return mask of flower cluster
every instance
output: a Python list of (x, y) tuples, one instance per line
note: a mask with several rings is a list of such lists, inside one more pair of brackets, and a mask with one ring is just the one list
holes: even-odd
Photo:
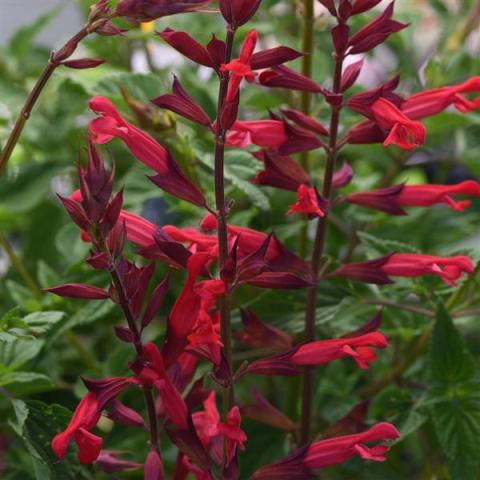
[[(472, 78), (461, 84), (422, 92), (403, 98), (396, 93), (398, 77), (367, 91), (348, 96), (364, 64), (360, 61), (343, 68), (346, 57), (370, 51), (407, 26), (393, 19), (393, 1), (381, 14), (354, 33), (350, 31), (349, 18), (374, 9), (380, 0), (320, 0), (337, 22), (332, 32), (336, 66), (331, 90), (283, 65), (303, 55), (285, 45), (257, 51), (258, 33), (251, 29), (245, 36), (237, 58), (231, 58), (236, 30), (253, 16), (261, 4), (259, 0), (219, 0), (220, 12), (226, 23), (226, 41), (214, 37), (204, 46), (185, 32), (167, 28), (157, 35), (192, 62), (211, 69), (218, 78), (220, 91), (216, 118), (211, 118), (174, 76), (172, 92), (153, 99), (153, 103), (205, 128), (215, 143), (215, 205), (209, 205), (201, 187), (184, 173), (168, 149), (127, 120), (107, 97), (92, 97), (89, 106), (96, 116), (89, 124), (87, 166), (78, 165), (79, 189), (60, 200), (90, 246), (87, 264), (109, 276), (108, 288), (70, 283), (47, 289), (58, 296), (91, 300), (112, 300), (121, 309), (126, 323), (113, 328), (119, 340), (133, 345), (129, 376), (83, 380), (88, 392), (78, 405), (67, 428), (52, 439), (54, 455), (63, 460), (71, 441), (76, 441), (80, 463), (94, 463), (109, 473), (143, 466), (146, 479), (164, 479), (159, 433), (160, 425), (179, 451), (173, 478), (182, 479), (191, 474), (203, 480), (216, 478), (213, 472), (221, 471), (222, 478), (234, 479), (239, 477), (238, 451), (248, 449), (248, 439), (240, 424), (242, 414), (290, 432), (297, 430), (296, 423), (254, 391), (254, 404), (235, 405), (233, 392), (235, 384), (247, 375), (302, 375), (312, 367), (346, 358), (363, 371), (371, 367), (379, 350), (389, 346), (377, 320), (341, 338), (315, 340), (311, 338), (296, 344), (291, 334), (264, 322), (251, 310), (241, 310), (242, 328), (231, 335), (229, 297), (244, 284), (263, 289), (307, 289), (314, 316), (317, 287), (324, 280), (338, 277), (381, 285), (392, 282), (391, 277), (437, 276), (450, 286), (475, 269), (466, 256), (443, 257), (395, 252), (377, 259), (345, 264), (327, 273), (329, 262), (320, 267), (327, 216), (339, 204), (346, 202), (394, 215), (406, 215), (404, 207), (426, 207), (441, 203), (458, 212), (470, 206), (470, 200), (456, 200), (457, 195), (480, 197), (480, 184), (471, 180), (455, 185), (396, 185), (381, 189), (335, 196), (331, 193), (348, 185), (354, 174), (350, 165), (335, 166), (336, 155), (345, 144), (380, 143), (411, 149), (426, 142), (426, 128), (419, 120), (452, 107), (464, 113), (480, 106), (479, 100), (464, 96), (480, 90), (480, 78)], [(305, 215), (319, 225), (312, 261), (306, 261), (287, 248), (275, 235), (230, 223), (227, 217), (232, 206), (224, 197), (223, 158), (225, 148), (259, 146), (252, 154), (264, 169), (251, 180), (257, 184), (297, 193), (297, 199), (284, 213)], [(199, 226), (156, 225), (122, 208), (123, 192), (113, 193), (114, 172), (107, 172), (98, 146), (119, 138), (135, 158), (153, 172), (148, 179), (164, 192), (197, 207), (203, 216)], [(400, 435), (393, 425), (383, 422), (349, 435), (297, 443), (292, 454), (253, 473), (253, 480), (311, 479), (317, 470), (355, 457), (383, 462), (389, 446), (365, 444), (396, 440)], [(245, 82), (260, 88), (281, 88), (310, 92), (323, 98), (333, 113), (329, 127), (299, 111), (287, 108), (260, 120), (240, 120), (240, 99)], [(103, 414), (115, 422), (147, 429), (150, 449), (142, 463), (127, 461), (102, 447), (102, 438), (92, 432)], [(185, 281), (167, 316), (166, 334), (160, 343), (144, 343), (143, 334), (162, 307), (169, 287), (169, 276), (152, 286), (156, 262), (185, 271)], [(157, 2), (146, 0), (120, 0), (115, 14), (140, 22), (175, 13), (197, 11), (205, 7), (209, 1)], [(319, 148), (324, 150), (328, 159), (322, 184), (291, 155)], [(270, 354), (236, 368), (232, 359), (232, 336), (252, 351), (266, 349)], [(144, 394), (147, 411), (146, 419), (118, 398), (129, 388)], [(345, 107), (365, 118), (339, 137), (339, 117)], [(123, 254), (126, 242), (134, 243), (143, 262), (141, 267)], [(223, 389), (223, 415), (217, 411), (216, 384)], [(198, 377), (207, 364), (210, 375)]]

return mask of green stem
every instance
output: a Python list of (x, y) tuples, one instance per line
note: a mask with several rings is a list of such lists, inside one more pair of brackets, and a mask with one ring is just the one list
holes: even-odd
[(11, 263), (22, 279), (28, 288), (29, 288), (36, 299), (39, 300), (42, 298), (42, 293), (39, 287), (35, 281), (29, 273), (21, 260), (17, 255), (13, 248), (4, 234), (0, 231), (0, 244), (5, 251)]
[[(316, 233), (311, 261), (311, 267), (316, 279), (316, 284), (308, 289), (305, 313), (305, 318), (304, 341), (309, 342), (315, 340), (315, 324), (316, 306), (318, 286), (318, 277), (320, 269), (320, 264), (324, 249), (327, 225), (328, 213), (325, 216), (320, 218), (317, 223)], [(329, 145), (328, 154), (325, 169), (322, 194), (326, 199), (330, 199), (333, 177), (337, 154), (337, 143), (340, 115), (340, 107), (336, 106), (332, 106), (330, 122)], [(302, 444), (307, 443), (310, 437), (313, 396), (313, 371), (312, 367), (306, 367), (303, 378), (302, 391), (302, 402), (301, 421), (300, 440)], [(333, 88), (333, 93), (339, 93), (341, 89), (341, 77), (344, 57), (340, 55), (336, 55)]]

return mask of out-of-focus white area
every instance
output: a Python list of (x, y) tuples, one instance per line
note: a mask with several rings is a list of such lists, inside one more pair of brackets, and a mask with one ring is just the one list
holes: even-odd
[(77, 3), (73, 0), (0, 0), (0, 45), (4, 45), (15, 31), (21, 27), (32, 23), (39, 17), (53, 10), (57, 11), (58, 15), (54, 18), (48, 28), (39, 34), (38, 41), (54, 48), (59, 46), (70, 36), (82, 26), (83, 22), (82, 16)]

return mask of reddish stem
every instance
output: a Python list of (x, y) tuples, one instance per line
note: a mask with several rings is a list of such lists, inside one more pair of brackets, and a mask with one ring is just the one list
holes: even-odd
[[(325, 239), (328, 216), (328, 212), (318, 220), (311, 261), (311, 266), (317, 281), (315, 285), (309, 288), (306, 301), (304, 340), (308, 342), (315, 340), (315, 324), (316, 308), (318, 285), (318, 276), (320, 269), (320, 264), (325, 245)], [(322, 194), (325, 198), (330, 199), (333, 178), (338, 148), (337, 141), (341, 106), (332, 106), (331, 111), (329, 141), (329, 148), (324, 175)], [(307, 443), (310, 438), (312, 410), (313, 390), (313, 371), (312, 367), (306, 367), (304, 372), (302, 390), (301, 430), (300, 435), (301, 444)], [(344, 55), (337, 55), (335, 61), (335, 66), (333, 88), (333, 93), (340, 93), (341, 89), (341, 79)]]

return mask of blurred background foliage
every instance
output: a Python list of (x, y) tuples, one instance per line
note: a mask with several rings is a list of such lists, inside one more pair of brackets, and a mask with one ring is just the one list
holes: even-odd
[[(108, 59), (108, 63), (96, 69), (81, 71), (58, 69), (40, 99), (14, 153), (6, 175), (0, 181), (0, 475), (5, 479), (59, 479), (102, 478), (100, 473), (78, 466), (72, 453), (69, 462), (54, 463), (48, 440), (66, 423), (69, 413), (85, 390), (78, 377), (126, 374), (125, 358), (133, 358), (129, 345), (119, 343), (112, 333), (112, 325), (122, 320), (112, 304), (68, 300), (42, 294), (40, 289), (67, 281), (106, 285), (106, 278), (82, 264), (88, 249), (56, 200), (55, 192), (67, 194), (76, 188), (75, 161), (84, 156), (86, 125), (92, 117), (86, 104), (94, 94), (110, 97), (125, 116), (171, 148), (177, 160), (212, 198), (212, 139), (206, 131), (155, 107), (149, 100), (170, 90), (173, 72), (213, 118), (218, 84), (210, 72), (183, 59), (152, 33), (167, 27), (186, 31), (204, 43), (212, 32), (223, 39), (223, 24), (215, 12), (164, 18), (147, 27), (130, 26), (124, 37), (89, 37), (81, 46), (79, 55)], [(359, 480), (434, 479), (480, 479), (479, 299), (476, 274), (455, 290), (444, 286), (437, 278), (402, 281), (382, 288), (339, 281), (322, 283), (317, 308), (317, 337), (341, 336), (369, 320), (383, 304), (383, 329), (392, 343), (366, 374), (343, 360), (317, 369), (314, 432), (347, 433), (359, 423), (387, 420), (397, 425), (403, 435), (383, 465), (354, 460), (326, 471), (322, 478)], [(480, 72), (480, 2), (455, 0), (397, 0), (396, 17), (412, 25), (367, 57), (357, 90), (375, 85), (401, 71), (401, 94), (458, 82)], [(479, 203), (475, 204), (462, 215), (442, 207), (412, 210), (407, 217), (393, 217), (352, 206), (337, 206), (329, 228), (327, 253), (334, 265), (342, 259), (370, 259), (392, 250), (447, 255), (465, 253), (479, 261)], [(355, 173), (349, 192), (405, 181), (447, 183), (480, 177), (480, 114), (448, 111), (427, 120), (428, 143), (412, 153), (381, 146), (348, 146), (341, 151), (340, 160), (350, 162)], [(302, 223), (297, 216), (286, 216), (286, 206), (292, 202), (293, 194), (253, 185), (248, 181), (261, 166), (246, 150), (229, 149), (226, 160), (227, 196), (236, 200), (230, 222), (266, 231), (272, 230), (296, 252)], [(0, 145), (4, 142), (29, 91), (48, 59), (49, 47), (37, 40), (59, 13), (60, 4), (33, 22), (20, 27), (0, 48)], [(125, 207), (159, 224), (196, 225), (202, 212), (161, 192), (144, 177), (147, 172), (118, 141), (113, 141), (104, 152), (115, 160), (117, 188), (125, 184)], [(300, 336), (303, 328), (304, 292), (274, 292), (245, 287), (235, 294), (234, 305), (252, 307), (264, 320)], [(300, 49), (301, 7), (292, 0), (264, 0), (254, 20), (239, 31), (238, 42), (252, 26), (258, 30), (262, 47), (284, 44)], [(244, 479), (257, 467), (284, 456), (290, 445), (283, 432), (244, 418), (249, 450), (240, 457)], [(253, 384), (259, 385), (273, 404), (295, 418), (298, 414), (298, 383), (284, 378), (244, 379), (236, 392), (240, 403), (249, 403)], [(295, 93), (249, 85), (242, 93), (241, 119), (267, 118), (268, 110), (299, 103)], [(331, 83), (332, 59), (328, 16), (317, 3), (315, 25), (314, 80), (327, 86)], [(141, 462), (145, 449), (144, 432), (115, 426), (106, 420), (99, 423), (108, 449), (132, 451), (131, 458)], [(167, 304), (150, 332), (152, 339), (162, 339), (166, 315), (183, 283), (183, 272), (174, 272)], [(314, 179), (320, 182), (324, 158), (321, 150), (310, 155)], [(330, 110), (320, 97), (312, 104), (315, 117), (327, 122)], [(174, 447), (163, 448), (167, 471), (172, 468), (176, 453)], [(91, 0), (63, 2), (86, 14)], [(142, 399), (134, 392), (126, 394), (126, 403), (142, 409)], [(343, 132), (359, 118), (346, 111), (342, 118)], [(237, 344), (235, 358), (239, 362), (254, 355)], [(142, 472), (134, 471), (116, 478), (142, 478)], [(367, 14), (353, 18), (357, 25), (365, 23)], [(234, 312), (234, 329), (239, 327), (238, 310)], [(338, 422), (357, 406), (346, 422)], [(166, 270), (158, 264), (158, 278)], [(289, 65), (299, 70), (299, 61)]]

